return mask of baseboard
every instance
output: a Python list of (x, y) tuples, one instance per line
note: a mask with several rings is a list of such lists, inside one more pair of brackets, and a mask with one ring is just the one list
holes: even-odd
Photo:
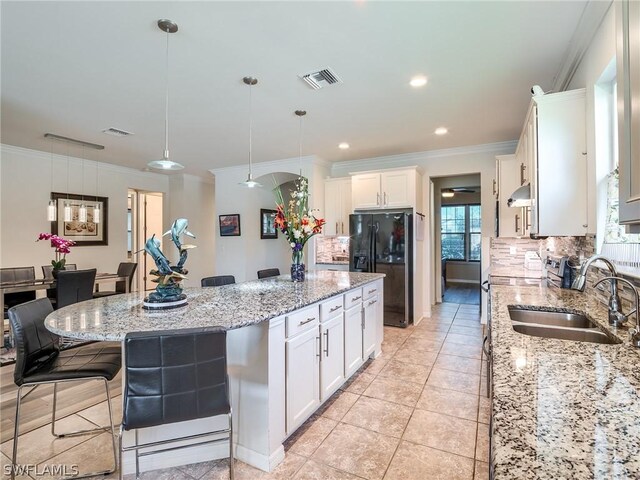
[(241, 445), (237, 445), (235, 451), (236, 458), (246, 463), (266, 472), (271, 472), (284, 460), (285, 454), (284, 448), (282, 445), (274, 452), (269, 457)]
[(480, 285), (480, 282), (475, 280), (462, 279), (458, 279), (452, 278), (451, 279), (447, 279), (447, 283), (456, 283), (473, 284)]

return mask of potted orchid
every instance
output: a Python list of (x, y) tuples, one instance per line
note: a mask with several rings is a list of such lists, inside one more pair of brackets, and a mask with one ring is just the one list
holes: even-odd
[(55, 259), (50, 262), (53, 267), (52, 275), (53, 273), (54, 278), (59, 270), (65, 270), (66, 258), (66, 254), (71, 253), (70, 247), (76, 244), (74, 241), (68, 240), (53, 234), (45, 233), (40, 233), (36, 241), (45, 240), (49, 240), (53, 249), (54, 247)]
[(305, 271), (303, 260), (303, 249), (308, 240), (322, 231), (325, 220), (321, 218), (316, 218), (309, 207), (309, 201), (308, 180), (301, 176), (294, 182), (295, 187), (291, 194), (291, 199), (286, 203), (280, 186), (276, 190), (276, 201), (277, 211), (275, 219), (275, 224), (286, 237), (292, 250), (292, 256), (291, 277), (294, 282), (304, 281)]

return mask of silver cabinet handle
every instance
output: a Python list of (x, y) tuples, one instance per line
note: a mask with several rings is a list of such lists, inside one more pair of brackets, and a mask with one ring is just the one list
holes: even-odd
[(378, 300), (372, 300), (368, 302), (368, 306), (370, 306), (378, 302), (376, 301)]
[(383, 203), (385, 206), (388, 205), (387, 197), (387, 193), (385, 192), (384, 191), (383, 198), (384, 198)]
[(493, 195), (495, 196), (497, 192), (496, 187), (497, 183), (495, 179), (493, 181), (493, 188), (492, 186)]
[(361, 296), (356, 296), (358, 297), (352, 297), (352, 301), (356, 301), (362, 298)]
[(343, 307), (340, 305), (338, 305), (330, 309), (330, 313), (331, 313), (338, 310), (339, 309)]
[(377, 195), (376, 205), (378, 205), (379, 207), (380, 203), (380, 194), (379, 192), (375, 195)]
[(336, 222), (335, 231), (337, 235), (339, 232), (338, 226), (338, 222)]
[(524, 172), (526, 169), (526, 165), (523, 163), (521, 163), (520, 167), (520, 171), (521, 185), (522, 185), (525, 183)]
[(327, 330), (324, 334), (326, 338), (326, 344), (325, 342), (326, 347), (324, 351), (327, 358), (329, 355), (329, 330)]
[(309, 323), (315, 320), (315, 317), (310, 317), (303, 321), (301, 321), (299, 322), (299, 326), (301, 326)]
[(341, 222), (341, 226), (342, 234), (344, 234), (344, 222)]
[(515, 229), (516, 233), (519, 232), (519, 222), (520, 218), (518, 214), (516, 214), (515, 217)]
[(368, 294), (371, 294), (376, 292), (377, 291), (376, 289), (372, 289), (368, 291)]
[(316, 357), (321, 357), (321, 353), (320, 355), (321, 349), (321, 341), (320, 343), (321, 338), (319, 335), (317, 338), (316, 336), (317, 344), (317, 348), (318, 346)]

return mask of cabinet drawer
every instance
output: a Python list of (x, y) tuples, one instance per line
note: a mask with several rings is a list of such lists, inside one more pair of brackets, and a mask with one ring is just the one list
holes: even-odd
[(343, 309), (343, 295), (339, 295), (334, 298), (332, 298), (320, 304), (320, 316), (322, 323), (342, 313)]
[(286, 317), (286, 332), (287, 338), (297, 335), (299, 333), (315, 328), (319, 325), (319, 311), (318, 304), (292, 313)]
[(353, 307), (361, 303), (362, 299), (363, 292), (362, 288), (358, 288), (360, 289), (355, 289), (348, 292), (344, 294), (344, 306), (345, 310)]
[(378, 289), (377, 285), (373, 284), (368, 284), (370, 285), (366, 285), (362, 288), (363, 294), (363, 300), (369, 299), (378, 293)]

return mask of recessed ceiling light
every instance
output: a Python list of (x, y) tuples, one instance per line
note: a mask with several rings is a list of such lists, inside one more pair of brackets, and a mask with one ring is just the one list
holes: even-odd
[(342, 142), (337, 146), (341, 149), (346, 150), (344, 149), (349, 149), (350, 147), (349, 143), (345, 142)]
[(437, 135), (444, 135), (448, 133), (448, 129), (444, 127), (439, 127), (433, 132)]
[(427, 78), (424, 76), (416, 76), (411, 79), (410, 84), (413, 87), (421, 87), (426, 85), (427, 83)]

